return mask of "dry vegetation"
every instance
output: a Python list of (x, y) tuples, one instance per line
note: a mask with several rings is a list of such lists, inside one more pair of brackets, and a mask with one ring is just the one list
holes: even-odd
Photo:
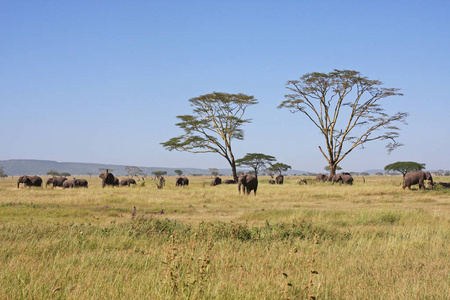
[[(325, 183), (296, 184), (301, 177), (288, 177), (284, 186), (269, 185), (267, 177), (261, 177), (257, 197), (238, 195), (236, 185), (209, 186), (210, 177), (190, 177), (190, 186), (183, 188), (175, 187), (174, 178), (168, 177), (164, 189), (157, 189), (155, 182), (150, 181), (144, 186), (102, 189), (99, 177), (89, 180), (90, 189), (16, 188), (14, 179), (0, 179), (0, 299), (11, 299), (221, 299), (450, 299), (450, 260), (449, 256), (450, 224), (450, 191), (442, 188), (423, 191), (401, 189), (401, 177), (374, 177), (366, 177), (365, 183), (357, 177), (353, 186), (330, 185)], [(450, 181), (450, 177), (439, 177), (435, 181)], [(133, 206), (136, 206), (137, 217), (132, 218)]]

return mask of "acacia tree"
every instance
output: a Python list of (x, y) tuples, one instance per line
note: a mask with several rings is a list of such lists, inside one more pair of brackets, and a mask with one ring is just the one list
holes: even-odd
[(271, 176), (273, 179), (273, 173), (277, 173), (280, 175), (284, 172), (288, 171), (287, 170), (292, 168), (291, 166), (283, 163), (273, 163), (275, 164), (271, 164), (271, 166), (266, 169), (272, 174)]
[(250, 167), (254, 169), (255, 176), (257, 177), (258, 173), (259, 170), (267, 164), (273, 161), (276, 161), (276, 158), (272, 156), (263, 154), (261, 153), (247, 153), (243, 158), (236, 160), (236, 164), (240, 166), (245, 166)]
[(411, 162), (413, 161), (401, 162), (400, 161), (385, 166), (384, 169), (386, 171), (397, 171), (403, 174), (403, 178), (408, 172), (413, 172), (420, 171), (425, 168), (425, 164), (423, 163)]
[(183, 173), (183, 171), (179, 169), (174, 170), (174, 172), (179, 176), (181, 176)]
[(127, 175), (132, 177), (142, 175), (143, 177), (144, 173), (139, 167), (135, 166), (125, 166), (125, 169), (127, 172), (129, 174)]
[(185, 134), (181, 136), (173, 138), (166, 142), (162, 143), (163, 147), (170, 151), (172, 150), (185, 151), (193, 153), (217, 153), (226, 159), (231, 167), (234, 178), (237, 182), (236, 164), (232, 149), (232, 139), (243, 140), (244, 136), (243, 125), (252, 121), (249, 119), (244, 119), (244, 115), (248, 107), (259, 102), (252, 96), (241, 94), (233, 94), (213, 92), (213, 93), (200, 96), (189, 100), (193, 109), (193, 115), (181, 115), (176, 117), (182, 122), (175, 124), (179, 127), (184, 130)]
[(303, 76), (298, 80), (292, 80), (287, 82), (286, 86), (292, 93), (285, 95), (285, 100), (277, 108), (287, 108), (293, 113), (300, 112), (307, 116), (312, 123), (318, 128), (325, 141), (326, 149), (319, 146), (320, 151), (327, 161), (330, 168), (330, 175), (334, 175), (338, 164), (358, 146), (364, 147), (365, 143), (378, 140), (388, 140), (389, 142), (386, 147), (389, 152), (402, 145), (395, 140), (399, 135), (399, 128), (393, 125), (396, 121), (404, 123), (408, 113), (399, 112), (393, 115), (388, 115), (381, 106), (379, 102), (384, 99), (391, 96), (401, 96), (397, 88), (387, 88), (381, 87), (382, 83), (377, 80), (370, 80), (356, 71), (346, 70), (335, 70), (329, 73), (309, 73)]

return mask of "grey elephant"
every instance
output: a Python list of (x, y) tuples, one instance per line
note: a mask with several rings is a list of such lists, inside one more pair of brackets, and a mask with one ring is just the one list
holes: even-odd
[(318, 174), (315, 179), (318, 182), (324, 182), (328, 180), (328, 176), (327, 176), (323, 174)]
[(65, 177), (62, 176), (58, 177), (53, 177), (48, 179), (46, 183), (46, 188), (48, 185), (52, 185), (52, 187), (62, 187), (63, 182), (68, 179)]
[(77, 187), (81, 187), (88, 188), (88, 181), (85, 179), (75, 179), (74, 182), (74, 186)]
[(22, 183), (24, 187), (30, 187), (32, 186), (41, 187), (43, 182), (41, 177), (37, 176), (30, 176), (24, 175), (20, 177), (19, 178), (17, 182), (17, 188), (19, 188), (19, 184)]
[(108, 169), (106, 173), (102, 173), (98, 176), (102, 179), (102, 187), (103, 189), (106, 185), (111, 186), (118, 186), (119, 184), (119, 179), (114, 176), (113, 174), (108, 172)]
[(332, 182), (333, 183), (341, 183), (342, 185), (343, 181), (342, 176), (338, 174), (334, 175), (328, 177), (328, 181)]
[(284, 176), (280, 174), (281, 175), (278, 175), (275, 179), (276, 183), (282, 185), (284, 181)]
[(134, 179), (130, 178), (125, 178), (121, 180), (120, 181), (119, 185), (122, 186), (131, 186), (129, 185), (134, 184), (136, 187), (136, 181)]
[(188, 178), (184, 177), (180, 177), (176, 178), (176, 186), (183, 186), (181, 187), (187, 186), (189, 185), (189, 181)]
[(230, 179), (226, 180), (225, 179), (224, 184), (234, 184), (238, 183), (234, 180)]
[(410, 191), (411, 184), (412, 185), (419, 184), (419, 190), (421, 189), (425, 189), (424, 180), (429, 180), (431, 184), (431, 187), (433, 187), (433, 180), (430, 172), (426, 172), (420, 171), (418, 172), (414, 172), (408, 173), (404, 176), (403, 181), (404, 181), (403, 186), (404, 190), (407, 186)]
[(213, 186), (219, 185), (222, 184), (222, 180), (221, 178), (216, 176), (211, 182), (210, 185)]
[(65, 189), (70, 188), (74, 188), (75, 186), (75, 181), (73, 180), (65, 180), (62, 185), (62, 188)]
[(354, 180), (352, 176), (348, 173), (344, 173), (341, 175), (342, 183), (352, 185)]
[(239, 176), (238, 181), (238, 186), (239, 194), (241, 191), (241, 186), (243, 186), (243, 193), (245, 193), (249, 195), (253, 189), (255, 197), (256, 195), (258, 184), (258, 180), (256, 176), (251, 174), (243, 174)]

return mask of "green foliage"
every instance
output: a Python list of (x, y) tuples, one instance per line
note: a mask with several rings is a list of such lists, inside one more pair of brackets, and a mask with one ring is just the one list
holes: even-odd
[(174, 170), (174, 172), (179, 176), (181, 176), (183, 173), (183, 171), (179, 169)]
[(6, 177), (9, 176), (5, 173), (4, 172), (3, 168), (5, 167), (0, 167), (0, 178)]
[(280, 175), (284, 172), (288, 171), (287, 170), (292, 168), (291, 166), (283, 163), (273, 163), (275, 164), (271, 164), (271, 166), (265, 169), (270, 172), (277, 173)]
[(243, 94), (233, 94), (212, 92), (213, 93), (200, 96), (189, 100), (193, 109), (193, 115), (181, 115), (176, 117), (182, 121), (175, 125), (184, 130), (184, 135), (172, 138), (168, 141), (161, 143), (165, 149), (170, 151), (175, 150), (196, 153), (217, 153), (226, 159), (230, 165), (232, 169), (234, 177), (236, 177), (236, 168), (233, 154), (231, 146), (231, 141), (235, 139), (239, 140), (243, 140), (244, 136), (243, 125), (252, 121), (249, 119), (244, 119), (245, 110), (250, 106), (259, 103), (254, 97)]
[(423, 163), (419, 163), (410, 161), (402, 162), (398, 161), (398, 162), (393, 163), (386, 166), (384, 168), (385, 171), (397, 171), (403, 174), (403, 177), (406, 173), (410, 172), (413, 172), (420, 171), (425, 168), (425, 164)]
[(47, 172), (47, 175), (54, 176), (71, 176), (71, 174), (67, 172), (60, 172), (62, 173), (55, 171), (57, 170), (49, 170), (51, 171)]
[(287, 82), (286, 87), (290, 92), (277, 108), (287, 108), (291, 113), (302, 112), (317, 127), (323, 136), (326, 148), (318, 147), (330, 166), (330, 173), (335, 175), (335, 168), (352, 150), (369, 142), (379, 140), (385, 140), (389, 142), (386, 147), (389, 152), (402, 145), (397, 142), (399, 128), (392, 124), (399, 122), (404, 122), (408, 114), (399, 112), (391, 116), (387, 114), (379, 103), (383, 99), (392, 96), (401, 96), (397, 88), (387, 88), (381, 87), (382, 83), (377, 80), (370, 80), (356, 71), (348, 70), (335, 70), (327, 74), (317, 72), (305, 74), (297, 80), (291, 80)]
[(236, 164), (239, 166), (245, 166), (253, 168), (256, 176), (257, 176), (259, 170), (272, 161), (276, 161), (276, 158), (272, 156), (263, 154), (261, 153), (247, 153), (243, 158), (239, 159), (236, 160)]
[(167, 171), (155, 171), (151, 172), (151, 174), (158, 178), (167, 174)]
[(145, 176), (145, 174), (139, 167), (135, 166), (125, 166), (125, 170), (127, 171), (128, 175), (132, 177), (135, 176)]
[[(324, 167), (324, 170), (329, 171), (330, 171), (330, 166), (328, 165)], [(335, 171), (336, 170), (342, 170), (342, 168), (341, 167), (336, 165)]]

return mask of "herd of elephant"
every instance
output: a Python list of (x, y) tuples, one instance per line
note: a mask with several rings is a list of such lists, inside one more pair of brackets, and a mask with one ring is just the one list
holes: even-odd
[[(411, 172), (404, 175), (403, 180), (403, 189), (407, 188), (410, 190), (412, 185), (419, 184), (419, 189), (425, 189), (424, 181), (429, 180), (428, 187), (432, 189), (434, 184), (432, 177), (430, 172), (418, 171), (420, 172)], [(316, 175), (316, 181), (321, 182), (331, 182), (336, 183), (347, 184), (352, 185), (354, 180), (350, 173), (343, 173), (339, 175), (328, 176), (323, 174)]]
[[(419, 189), (425, 189), (425, 180), (429, 180), (428, 187), (433, 188), (433, 180), (430, 172), (413, 172), (405, 174), (403, 178), (403, 189), (407, 188), (411, 190), (411, 185), (419, 184)], [(238, 181), (230, 180), (225, 180), (224, 184), (238, 184), (238, 190), (241, 194), (241, 186), (244, 193), (249, 194), (253, 191), (255, 195), (258, 187), (258, 180), (256, 176), (251, 174), (243, 174), (238, 177)], [(50, 185), (54, 187), (61, 187), (64, 189), (69, 188), (88, 187), (88, 182), (84, 179), (76, 179), (70, 180), (65, 177), (52, 177), (47, 180), (46, 187)], [(107, 172), (99, 175), (102, 180), (102, 187), (109, 186), (129, 186), (132, 184), (136, 185), (136, 181), (131, 178), (125, 178), (120, 180), (111, 173)], [(342, 173), (342, 174), (331, 176), (320, 174), (316, 176), (316, 181), (321, 182), (328, 182), (346, 184), (352, 185), (354, 180), (352, 176), (348, 173)], [(42, 186), (42, 178), (38, 176), (30, 176), (24, 175), (19, 178), (17, 182), (17, 189), (21, 182), (25, 187), (30, 186)], [(185, 177), (178, 177), (176, 180), (176, 186), (184, 187), (189, 185), (189, 179)], [(275, 180), (270, 180), (269, 184), (283, 184), (284, 180), (283, 175), (278, 175)], [(216, 177), (209, 183), (213, 186), (222, 184), (222, 178)], [(165, 181), (163, 177), (160, 177), (160, 185), (162, 186)]]

